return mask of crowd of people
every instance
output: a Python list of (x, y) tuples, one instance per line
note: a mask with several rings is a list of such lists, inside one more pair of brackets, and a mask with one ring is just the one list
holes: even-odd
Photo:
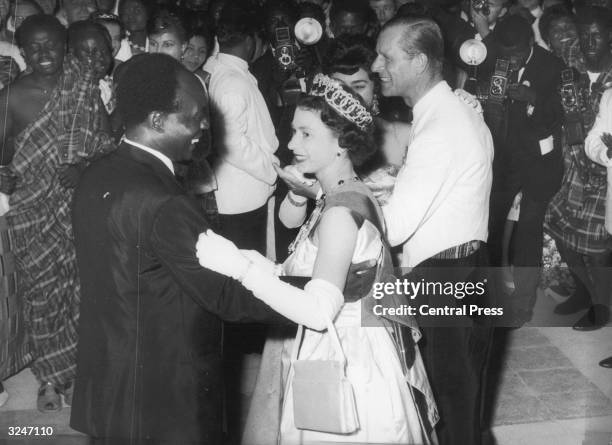
[[(0, 0), (0, 129), (2, 152), (0, 159), (0, 382), (29, 366), (38, 382), (37, 408), (50, 413), (72, 405), (70, 425), (97, 443), (188, 444), (310, 444), (321, 443), (486, 444), (486, 378), (495, 326), (521, 327), (530, 321), (541, 286), (561, 301), (553, 311), (564, 316), (584, 312), (572, 326), (577, 331), (597, 330), (609, 323), (612, 255), (612, 3), (592, 0), (118, 0)], [(442, 291), (420, 296), (414, 303), (454, 315), (437, 317), (374, 312), (373, 288), (398, 278), (417, 283), (445, 283), (456, 289), (489, 281), (486, 292), (466, 297)], [(241, 358), (250, 353), (261, 354), (261, 364), (248, 406), (240, 406)], [(503, 317), (461, 314), (464, 305), (502, 309)], [(403, 306), (408, 296), (396, 290), (383, 298), (388, 309)], [(0, 384), (0, 406), (10, 396)], [(612, 356), (599, 365), (612, 368)]]

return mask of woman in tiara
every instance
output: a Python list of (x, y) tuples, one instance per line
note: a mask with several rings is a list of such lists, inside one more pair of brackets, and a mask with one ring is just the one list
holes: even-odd
[[(321, 74), (316, 76), (310, 94), (299, 99), (293, 121), (293, 136), (289, 144), (301, 172), (313, 174), (321, 185), (322, 193), (313, 212), (291, 247), (292, 252), (281, 268), (257, 253), (239, 250), (229, 241), (209, 231), (201, 235), (197, 247), (197, 254), (201, 265), (238, 280), (258, 298), (289, 319), (305, 327), (302, 344), (296, 339), (299, 360), (341, 360), (343, 354), (346, 358), (346, 375), (354, 391), (358, 427), (350, 434), (336, 434), (295, 428), (293, 390), (294, 374), (288, 371), (288, 363), (284, 363), (280, 425), (273, 431), (278, 437), (254, 437), (250, 431), (243, 439), (244, 444), (274, 443), (277, 438), (280, 444), (310, 444), (326, 442), (431, 444), (430, 432), (438, 417), (415, 342), (407, 341), (407, 355), (398, 353), (390, 329), (374, 321), (375, 327), (362, 327), (362, 299), (374, 285), (375, 275), (358, 291), (353, 290), (360, 274), (350, 273), (357, 265), (382, 263), (386, 269), (390, 265), (388, 247), (384, 241), (380, 210), (371, 192), (358, 178), (354, 170), (373, 153), (372, 117), (361, 98), (335, 80)], [(279, 274), (310, 278), (303, 290), (279, 280)], [(421, 414), (415, 401), (421, 391), (428, 408)], [(419, 338), (418, 329), (413, 325), (410, 332), (415, 339)], [(334, 331), (339, 336), (341, 352), (334, 341)], [(319, 400), (319, 405), (324, 408), (328, 400)]]

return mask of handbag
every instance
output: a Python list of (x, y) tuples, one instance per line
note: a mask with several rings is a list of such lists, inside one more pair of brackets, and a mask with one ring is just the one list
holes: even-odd
[(329, 317), (327, 323), (327, 331), (341, 360), (297, 360), (304, 329), (302, 325), (299, 326), (292, 352), (291, 364), (294, 375), (293, 382), (293, 396), (294, 422), (297, 429), (309, 430), (339, 434), (349, 434), (354, 432), (359, 428), (359, 424), (353, 388), (345, 373), (346, 359), (335, 328)]

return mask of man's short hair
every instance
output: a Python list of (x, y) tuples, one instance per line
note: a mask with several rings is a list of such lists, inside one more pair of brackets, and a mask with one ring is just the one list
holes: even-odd
[(504, 48), (512, 48), (517, 47), (524, 48), (531, 45), (533, 38), (533, 31), (531, 26), (525, 18), (519, 15), (512, 15), (497, 22), (496, 26), (493, 32), (498, 43)]
[(26, 18), (18, 28), (15, 34), (16, 42), (19, 47), (23, 47), (25, 37), (34, 32), (44, 29), (53, 33), (57, 34), (61, 41), (66, 42), (66, 29), (59, 21), (56, 17), (44, 14), (36, 14)]
[(429, 61), (431, 71), (435, 73), (441, 73), (444, 60), (444, 42), (441, 30), (434, 20), (425, 16), (411, 16), (407, 17), (397, 16), (384, 25), (381, 33), (386, 30), (395, 27), (401, 28), (402, 36), (400, 43), (402, 50), (409, 54), (416, 52), (425, 54)]
[(233, 47), (241, 44), (250, 36), (254, 36), (259, 30), (259, 23), (250, 12), (245, 7), (228, 2), (223, 8), (220, 15), (216, 30), (217, 38), (220, 46), (229, 47)]
[(171, 113), (177, 110), (178, 104), (176, 99), (178, 86), (178, 77), (181, 72), (185, 72), (185, 68), (177, 61), (168, 55), (158, 53), (156, 54), (142, 54), (134, 57), (125, 63), (117, 82), (117, 108), (120, 116), (128, 129), (144, 122), (152, 111), (167, 113)]
[(595, 6), (591, 6), (589, 7), (585, 7), (577, 8), (576, 13), (576, 24), (578, 25), (587, 26), (593, 24), (597, 24), (603, 29), (610, 30), (612, 20), (610, 11), (606, 8)]
[(92, 33), (97, 34), (107, 40), (109, 46), (112, 44), (110, 35), (104, 26), (91, 20), (80, 20), (69, 25), (67, 33), (68, 35), (68, 44), (69, 48), (74, 48), (78, 42), (84, 35)]

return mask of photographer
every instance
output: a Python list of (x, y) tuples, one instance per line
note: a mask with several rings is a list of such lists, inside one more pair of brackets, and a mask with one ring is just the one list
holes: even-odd
[(559, 186), (562, 173), (561, 151), (559, 141), (562, 117), (562, 111), (558, 90), (563, 62), (535, 44), (530, 24), (521, 16), (511, 16), (497, 24), (493, 36), (497, 51), (496, 71), (491, 78), (489, 96), (485, 105), (485, 116), (494, 136), (495, 152), (491, 206), (489, 243), (492, 251), (492, 265), (499, 265), (501, 250), (501, 239), (504, 223), (514, 197), (520, 190), (523, 194), (519, 219), (514, 240), (514, 255), (516, 291), (513, 296), (513, 310), (517, 323), (522, 324), (530, 319), (535, 299), (542, 257), (543, 234), (542, 229), (546, 207)]
[(266, 46), (264, 54), (252, 63), (252, 72), (258, 82), (258, 86), (266, 102), (276, 128), (283, 113), (283, 85), (298, 68), (296, 59), (299, 52), (293, 32), (294, 27), (297, 20), (297, 10), (292, 3), (282, 0), (268, 2), (265, 8), (263, 17), (264, 25), (263, 33)]
[[(279, 148), (277, 155), (283, 165), (290, 164), (294, 154), (286, 147), (291, 137), (291, 123), (297, 98), (311, 77), (319, 68), (319, 55), (324, 52), (323, 48), (327, 43), (325, 33), (321, 36), (321, 40), (312, 46), (300, 45), (295, 35), (295, 25), (299, 18), (312, 17), (324, 27), (325, 17), (323, 9), (315, 4), (301, 4), (296, 7), (288, 1), (276, 0), (268, 3), (264, 13), (265, 35), (269, 43), (265, 54), (253, 63), (252, 70), (269, 110), (276, 129), (276, 133), (279, 140)], [(275, 203), (275, 244), (277, 259), (284, 259), (290, 242), (296, 237), (297, 231), (285, 228), (278, 218), (278, 208), (287, 191), (285, 183), (279, 180), (275, 194), (278, 198)]]

